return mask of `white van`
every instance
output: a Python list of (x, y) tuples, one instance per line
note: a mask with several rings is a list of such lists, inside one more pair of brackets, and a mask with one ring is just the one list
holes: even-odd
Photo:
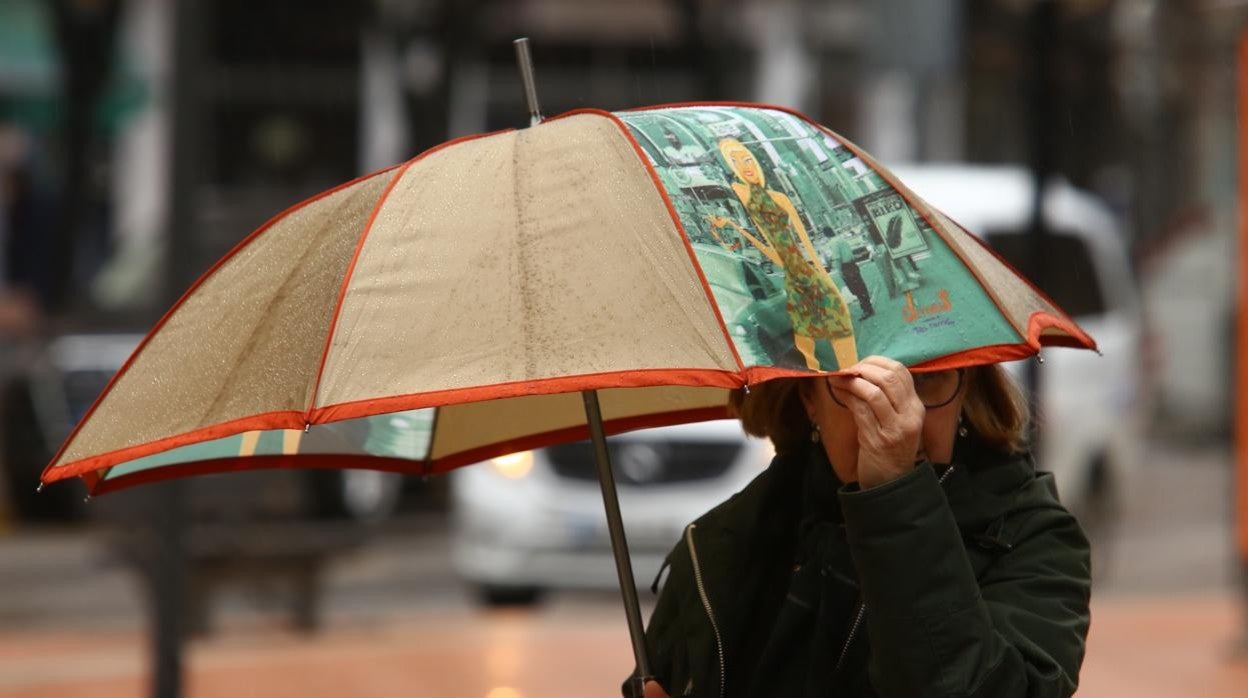
[[(1052, 273), (1044, 291), (1098, 341), (1102, 354), (1065, 349), (1043, 351), (1040, 468), (1054, 472), (1061, 496), (1099, 540), (1115, 519), (1119, 484), (1136, 457), (1143, 409), (1137, 390), (1137, 364), (1141, 333), (1138, 303), (1120, 232), (1111, 213), (1091, 195), (1055, 182), (1044, 201), (1051, 233), (1048, 265)], [(617, 586), (599, 488), (589, 446), (583, 442), (513, 455), (451, 472), (452, 552), (457, 573), (478, 589), (485, 603), (531, 603), (547, 588), (613, 588)], [(735, 421), (720, 421), (623, 434), (609, 439), (625, 527), (639, 587), (648, 583), (685, 524), (740, 489), (765, 467), (773, 455), (769, 442), (746, 438)], [(1017, 267), (1018, 255), (1026, 249), (1032, 202), (1032, 180), (1024, 169), (959, 166), (920, 166), (893, 170), (919, 195), (986, 240)], [(1021, 379), (1023, 361), (1009, 366)]]
[[(1097, 197), (1055, 179), (1048, 185), (1043, 207), (1049, 232), (1042, 290), (1097, 340), (1101, 354), (1061, 348), (1044, 350), (1038, 415), (1041, 437), (1037, 454), (1039, 467), (1054, 473), (1063, 502), (1075, 512), (1103, 552), (1107, 530), (1114, 523), (1121, 482), (1141, 452), (1142, 424), (1149, 408), (1141, 380), (1143, 322), (1137, 288), (1127, 256), (1125, 238), (1111, 211)], [(958, 165), (895, 166), (892, 171), (919, 196), (986, 241), (1016, 268), (1025, 267), (1034, 196), (1034, 179), (1025, 168)], [(1023, 379), (1024, 361), (1009, 365), (1016, 378)]]

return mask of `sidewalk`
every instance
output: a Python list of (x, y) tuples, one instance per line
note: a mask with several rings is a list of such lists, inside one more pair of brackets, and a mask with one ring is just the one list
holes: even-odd
[[(333, 568), (326, 585), (326, 632), (308, 638), (288, 632), (281, 613), (259, 612), (248, 597), (226, 598), (219, 634), (190, 644), (186, 658), (186, 696), (193, 698), (386, 698), (403, 694), (434, 698), (549, 698), (614, 695), (632, 663), (625, 621), (616, 595), (554, 595), (550, 604), (532, 613), (486, 613), (477, 609), (450, 573), (449, 550), (439, 521), (424, 521), (387, 534)], [(1131, 475), (1124, 521), (1114, 542), (1112, 569), (1095, 583), (1092, 627), (1078, 695), (1095, 698), (1160, 697), (1243, 698), (1248, 695), (1248, 660), (1231, 652), (1248, 627), (1232, 584), (1230, 470), (1225, 451), (1150, 448), (1150, 460)], [(0, 537), (0, 698), (146, 698), (147, 647), (143, 601), (128, 571), (107, 563), (100, 545), (79, 531)]]
[(1248, 694), (1248, 655), (1238, 646), (1248, 628), (1238, 601), (1228, 594), (1154, 595), (1094, 601), (1093, 621), (1078, 695), (1108, 698), (1182, 696), (1209, 698), (1242, 698)]
[[(273, 698), (384, 698), (414, 694), (430, 698), (550, 698), (614, 695), (632, 660), (620, 609), (604, 601), (561, 603), (537, 613), (480, 614), (464, 609), (426, 612), (380, 624), (343, 624), (320, 636), (305, 639), (268, 626), (235, 627), (213, 639), (192, 644), (187, 660), (187, 695), (196, 698), (236, 698), (250, 696)], [(1097, 602), (1079, 695), (1100, 698), (1160, 698), (1164, 697), (1243, 698), (1248, 692), (1248, 657), (1230, 658), (1240, 615), (1229, 595), (1170, 596), (1166, 595)], [(0, 635), (0, 698), (137, 698), (145, 695), (146, 645), (140, 634), (103, 631), (14, 633)]]

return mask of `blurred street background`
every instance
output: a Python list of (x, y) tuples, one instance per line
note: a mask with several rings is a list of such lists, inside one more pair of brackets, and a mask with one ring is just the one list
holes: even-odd
[[(1085, 524), (1096, 546), (1093, 622), (1080, 696), (1248, 696), (1248, 562), (1238, 548), (1234, 417), (1239, 230), (1237, 100), (1239, 42), (1248, 28), (1248, 2), (1236, 0), (312, 0), (0, 0), (0, 697), (430, 696), (452, 698), (522, 698), (616, 694), (632, 663), (625, 619), (609, 563), (593, 540), (596, 523), (567, 522), (567, 584), (502, 576), (464, 558), (464, 530), (489, 504), (456, 495), (469, 479), (401, 477), (366, 472), (248, 473), (144, 487), (86, 502), (76, 482), (34, 493), (40, 470), (145, 332), (199, 275), (266, 219), (322, 189), (406, 159), (455, 136), (529, 124), (511, 41), (531, 37), (543, 112), (708, 100), (755, 101), (794, 107), (867, 149), (942, 208), (941, 189), (992, 204), (982, 233), (1006, 255), (1039, 248), (1043, 255), (1013, 259), (1103, 343), (1093, 374), (1062, 372), (1061, 348), (1017, 371), (1040, 390), (1041, 466), (1057, 472), (1063, 498)], [(1038, 230), (1057, 247), (1011, 249), (1009, 241)], [(638, 569), (643, 604), (651, 604), (650, 570)], [(524, 478), (499, 462), (470, 468)], [(623, 484), (644, 491), (644, 472)]]

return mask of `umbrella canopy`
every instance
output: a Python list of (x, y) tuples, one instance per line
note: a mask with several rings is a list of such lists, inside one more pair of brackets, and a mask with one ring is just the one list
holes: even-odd
[[(1045, 345), (1095, 347), (1075, 323), (966, 231), (918, 198), (856, 146), (793, 111), (756, 105), (698, 104), (618, 112), (574, 111), (531, 128), (454, 140), (399, 166), (360, 178), (296, 205), (254, 232), (200, 279), (152, 330), (83, 419), (43, 475), (46, 482), (82, 475), (93, 492), (176, 475), (254, 467), (344, 465), (434, 473), (494, 456), (588, 435), (581, 390), (598, 390), (606, 433), (725, 416), (727, 390), (770, 379), (839, 370), (869, 353), (890, 356), (920, 370), (1023, 358)], [(344, 461), (342, 453), (373, 456)]]

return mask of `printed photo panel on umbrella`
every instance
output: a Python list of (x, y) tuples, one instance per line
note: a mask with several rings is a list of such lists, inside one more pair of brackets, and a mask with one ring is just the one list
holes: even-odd
[(836, 371), (872, 354), (885, 355), (914, 366), (961, 354), (966, 363), (978, 360), (966, 351), (982, 350), (978, 361), (1020, 358), (1033, 351), (1032, 318), (1039, 311), (1044, 331), (1081, 345), (1086, 336), (973, 237), (917, 199), (858, 148), (796, 114), (781, 110), (737, 105), (696, 105), (619, 113), (647, 155), (681, 221), (740, 356), (747, 366)]

